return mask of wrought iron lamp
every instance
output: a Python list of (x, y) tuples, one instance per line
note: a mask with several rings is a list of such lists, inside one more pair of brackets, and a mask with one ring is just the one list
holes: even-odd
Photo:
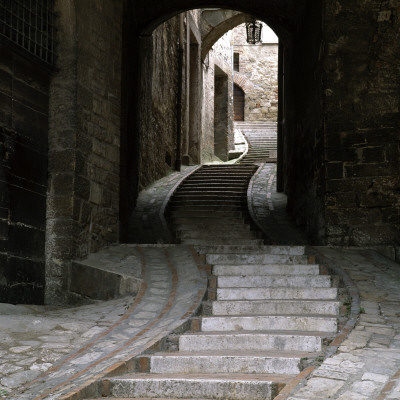
[(255, 44), (262, 41), (261, 40), (262, 22), (258, 22), (254, 19), (253, 21), (246, 23), (246, 25), (247, 43), (251, 44)]

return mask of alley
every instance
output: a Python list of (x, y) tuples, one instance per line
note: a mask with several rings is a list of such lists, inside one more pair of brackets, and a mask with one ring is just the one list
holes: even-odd
[[(229, 313), (224, 302), (213, 301), (213, 285), (207, 277), (205, 263), (184, 245), (119, 245), (92, 255), (85, 263), (89, 266), (97, 266), (117, 274), (130, 274), (140, 285), (136, 297), (126, 296), (118, 300), (98, 301), (94, 304), (67, 309), (52, 309), (47, 307), (7, 306), (8, 330), (3, 332), (2, 367), (1, 389), (3, 398), (16, 399), (63, 399), (88, 398), (102, 390), (105, 395), (113, 393), (115, 382), (102, 388), (97, 383), (104, 377), (134, 370), (145, 371), (150, 359), (139, 355), (149, 346), (165, 351), (175, 351), (184, 344), (175, 341), (187, 329), (194, 330), (199, 317), (190, 318), (201, 311), (205, 316)], [(345, 311), (348, 322), (339, 326), (338, 336), (314, 354), (300, 353), (292, 368), (285, 361), (289, 382), (276, 399), (323, 399), (327, 398), (348, 399), (397, 399), (400, 391), (400, 319), (398, 313), (400, 302), (400, 270), (397, 264), (370, 250), (309, 247), (305, 250), (341, 281), (341, 293), (346, 288)], [(253, 245), (241, 246), (216, 245), (219, 237), (212, 238), (213, 244), (199, 243), (198, 250), (204, 254), (209, 253), (207, 264), (217, 264), (210, 251), (227, 255), (238, 250), (244, 256), (258, 248), (263, 254), (302, 251), (298, 244), (304, 244), (305, 239), (282, 210), (283, 199), (274, 191), (275, 164), (261, 164), (257, 174), (253, 176), (249, 186), (249, 197), (255, 225), (253, 229), (262, 228), (266, 242), (276, 245), (284, 242), (293, 244), (292, 250), (286, 246), (264, 247), (257, 238)], [(146, 213), (160, 219), (159, 210), (183, 178), (191, 175), (196, 168), (165, 178), (141, 194), (148, 204), (153, 204), (154, 212), (146, 208)], [(261, 390), (275, 396), (282, 385)], [(232, 233), (232, 226), (221, 221), (220, 228)], [(250, 306), (244, 299), (236, 303), (248, 311)], [(154, 230), (152, 235), (163, 234), (161, 219), (158, 229)], [(302, 361), (302, 371), (294, 369), (301, 358), (310, 362)], [(208, 280), (208, 301), (201, 303), (206, 290)], [(129, 396), (122, 388), (114, 396)], [(263, 209), (256, 199), (267, 199)], [(246, 266), (236, 268), (251, 268), (251, 261), (247, 257)], [(222, 276), (218, 282), (222, 296)], [(245, 293), (258, 290), (246, 288)], [(252, 398), (258, 398), (254, 391)]]

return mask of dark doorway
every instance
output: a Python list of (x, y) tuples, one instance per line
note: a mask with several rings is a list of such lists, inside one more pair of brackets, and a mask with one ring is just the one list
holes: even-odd
[(238, 85), (234, 84), (234, 98), (233, 102), (234, 106), (234, 120), (237, 121), (244, 121), (244, 112), (245, 96), (244, 92)]

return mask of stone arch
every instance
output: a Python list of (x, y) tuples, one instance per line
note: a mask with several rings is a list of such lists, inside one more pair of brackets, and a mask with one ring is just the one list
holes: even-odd
[(230, 30), (243, 23), (249, 21), (253, 18), (251, 15), (231, 10), (206, 11), (203, 11), (202, 16), (208, 24), (202, 32), (202, 59), (204, 59), (211, 48), (221, 36)]
[[(304, 5), (299, 5), (295, 7), (289, 5), (293, 0), (283, 0), (279, 2), (275, 0), (260, 1), (256, 0), (250, 0), (245, 3), (240, 0), (179, 0), (165, 1), (149, 0), (144, 4), (127, 2), (125, 16), (129, 22), (135, 20), (138, 36), (150, 36), (155, 28), (169, 19), (182, 12), (194, 9), (205, 9), (218, 10), (218, 8), (229, 10), (236, 10), (236, 12), (226, 13), (227, 20), (233, 20), (227, 25), (232, 24), (231, 28), (226, 28), (225, 32), (239, 24), (248, 20), (250, 16), (254, 16), (263, 21), (273, 29), (282, 41), (288, 39), (296, 32), (297, 26), (297, 21), (301, 16)], [(238, 18), (238, 22), (234, 25), (235, 18)]]
[(234, 84), (235, 84), (241, 88), (245, 93), (250, 89), (254, 88), (254, 84), (244, 75), (238, 72), (234, 72), (233, 77)]

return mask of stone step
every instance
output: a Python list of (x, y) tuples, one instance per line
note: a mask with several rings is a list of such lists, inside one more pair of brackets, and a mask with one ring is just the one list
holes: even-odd
[(208, 189), (207, 190), (211, 188), (217, 190), (235, 190), (242, 189), (242, 190), (247, 187), (246, 183), (234, 181), (233, 180), (228, 183), (224, 185), (213, 182), (203, 183), (205, 184), (190, 182), (192, 181), (184, 182), (180, 187), (180, 188), (184, 188), (186, 190), (198, 189), (199, 190), (204, 189)]
[(308, 256), (304, 255), (293, 255), (259, 254), (214, 254), (210, 253), (206, 255), (207, 262), (210, 264), (237, 265), (250, 264), (307, 264), (308, 262)]
[(286, 315), (302, 314), (313, 314), (337, 316), (340, 308), (340, 301), (318, 299), (314, 300), (281, 300), (253, 300), (213, 301), (211, 304), (212, 314), (216, 316), (219, 315)]
[(284, 287), (280, 288), (247, 288), (244, 290), (240, 288), (217, 288), (217, 300), (270, 300), (268, 299), (276, 300), (280, 299), (287, 300), (293, 300), (297, 299), (302, 300), (312, 300), (316, 299), (333, 300), (337, 300), (337, 288), (289, 288)]
[(244, 269), (242, 276), (230, 276), (218, 275), (217, 282), (217, 288), (241, 288), (245, 290), (248, 288), (284, 287), (291, 288), (308, 287), (317, 288), (327, 288), (332, 286), (331, 277), (327, 275), (310, 276), (296, 275), (292, 276), (288, 275), (277, 275), (273, 276), (257, 275), (248, 275)]
[(237, 330), (260, 331), (270, 330), (291, 331), (297, 330), (304, 331), (315, 331), (332, 333), (337, 331), (337, 319), (329, 316), (290, 315), (269, 315), (265, 316), (217, 316), (203, 317), (201, 321), (201, 328), (202, 332), (219, 331), (233, 331)]
[(231, 191), (227, 192), (222, 191), (216, 192), (218, 191), (192, 191), (188, 192), (180, 191), (174, 195), (174, 199), (178, 200), (185, 199), (193, 199), (198, 200), (196, 199), (207, 200), (219, 200), (223, 201), (230, 200), (242, 200), (243, 198), (247, 198), (247, 195), (241, 191), (235, 192)]
[(223, 196), (235, 196), (235, 197), (239, 196), (246, 195), (246, 191), (241, 187), (235, 188), (229, 187), (225, 188), (207, 187), (196, 187), (184, 187), (178, 190), (175, 194), (175, 196), (192, 196), (196, 194), (211, 196), (216, 196), (214, 195)]
[(264, 239), (243, 239), (227, 238), (223, 236), (217, 237), (211, 237), (207, 239), (183, 239), (181, 243), (191, 245), (212, 245), (216, 243), (223, 245), (247, 245), (252, 246), (250, 245), (258, 246), (264, 243)]
[(213, 265), (213, 274), (217, 276), (249, 276), (253, 275), (257, 276), (270, 275), (319, 275), (320, 269), (319, 265), (313, 264), (259, 264), (261, 265), (253, 264), (248, 265)]
[(187, 196), (177, 197), (172, 200), (171, 203), (174, 206), (178, 205), (183, 206), (187, 205), (196, 207), (201, 206), (209, 206), (214, 207), (216, 206), (235, 205), (241, 206), (248, 199), (245, 197), (239, 197), (235, 198), (229, 197), (224, 198), (220, 196), (209, 196), (203, 195), (201, 196), (196, 196), (191, 198), (191, 196)]
[(123, 397), (132, 398), (142, 397), (153, 398), (175, 398), (200, 399), (198, 398), (221, 400), (267, 400), (274, 398), (292, 376), (280, 376), (265, 374), (261, 375), (243, 374), (215, 374), (211, 375), (203, 374), (163, 374), (129, 374), (119, 377), (108, 378), (110, 395), (119, 398)]
[(221, 217), (199, 216), (194, 216), (190, 217), (173, 217), (174, 224), (183, 226), (188, 225), (192, 226), (199, 225), (199, 226), (214, 225), (218, 226), (231, 225), (247, 226), (243, 217), (238, 218), (228, 217), (225, 218)]
[(225, 227), (229, 225), (229, 230), (242, 231), (250, 231), (250, 225), (246, 224), (241, 220), (234, 219), (229, 219), (228, 221), (224, 219), (212, 220), (213, 219), (208, 219), (204, 221), (194, 220), (186, 220), (184, 223), (175, 221), (176, 230), (183, 231), (204, 230), (204, 229), (212, 231), (220, 231)]
[(166, 353), (158, 353), (147, 356), (140, 356), (140, 360), (143, 364), (143, 358), (147, 358), (146, 365), (149, 365), (149, 373), (186, 373), (190, 374), (197, 373), (234, 373), (257, 374), (296, 374), (300, 373), (300, 358), (315, 356), (319, 353), (297, 352), (237, 351), (213, 351), (211, 352), (188, 352)]
[(171, 212), (171, 218), (201, 218), (205, 217), (208, 218), (212, 217), (221, 218), (243, 218), (243, 212), (236, 210), (233, 211), (229, 210), (213, 210), (212, 212), (209, 210), (194, 210), (196, 211), (191, 210), (189, 211), (185, 209), (180, 209)]
[(192, 204), (180, 204), (172, 203), (168, 205), (170, 212), (181, 211), (186, 211), (208, 213), (209, 216), (216, 212), (225, 212), (229, 211), (234, 212), (240, 212), (245, 209), (246, 205), (244, 204), (212, 204), (208, 205), (200, 204), (196, 205)]
[(240, 239), (255, 239), (256, 237), (255, 233), (254, 233), (247, 229), (247, 230), (240, 228), (233, 231), (222, 232), (221, 226), (219, 229), (205, 229), (199, 230), (201, 229), (186, 231), (179, 230), (178, 237), (185, 239), (189, 238), (194, 239), (198, 238), (200, 239), (204, 239), (208, 237), (216, 237)]
[(305, 247), (303, 246), (281, 246), (277, 245), (271, 246), (266, 245), (258, 248), (251, 247), (245, 246), (209, 246), (205, 247), (197, 246), (199, 252), (219, 254), (236, 253), (266, 254), (281, 254), (300, 255), (304, 255)]
[(289, 331), (281, 332), (266, 331), (250, 332), (243, 331), (221, 332), (204, 332), (180, 335), (179, 340), (179, 351), (189, 351), (193, 352), (200, 351), (213, 351), (228, 350), (232, 351), (239, 350), (270, 351), (293, 351), (316, 352), (321, 351), (322, 341), (322, 334), (319, 332), (303, 332), (297, 331), (293, 332)]

